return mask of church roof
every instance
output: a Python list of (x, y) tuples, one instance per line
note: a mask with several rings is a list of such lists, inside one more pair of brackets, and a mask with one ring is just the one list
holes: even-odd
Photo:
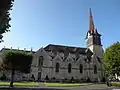
[(47, 51), (52, 51), (56, 53), (58, 52), (62, 52), (66, 54), (71, 53), (77, 53), (82, 54), (86, 54), (86, 52), (85, 52), (87, 48), (82, 48), (78, 47), (68, 46), (58, 45), (50, 44), (43, 49)]
[[(76, 60), (78, 60), (80, 54), (86, 55), (89, 60), (90, 60), (91, 56), (93, 53), (91, 52), (92, 51), (87, 48), (83, 48), (71, 46), (67, 46), (59, 45), (50, 44), (45, 47), (44, 48), (45, 51), (49, 52), (53, 51), (51, 52), (55, 54), (50, 55), (53, 59), (57, 54), (58, 53), (62, 52), (63, 54), (64, 52), (64, 57), (63, 61), (66, 60), (66, 59), (69, 55), (71, 53), (75, 55), (76, 56)], [(61, 58), (62, 58), (62, 57), (61, 56)], [(74, 58), (73, 57), (73, 59), (74, 59)]]

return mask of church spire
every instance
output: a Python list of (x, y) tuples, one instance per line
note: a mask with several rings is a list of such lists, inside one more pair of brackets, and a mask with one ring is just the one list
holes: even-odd
[[(101, 47), (101, 40), (100, 36), (101, 36), (97, 31), (97, 29), (95, 29), (94, 22), (93, 23), (93, 18), (91, 8), (89, 10), (89, 29), (86, 36), (87, 41), (87, 45), (88, 47), (92, 45), (100, 45)], [(91, 38), (91, 36), (92, 36), (92, 37)]]
[(89, 29), (90, 31), (94, 31), (95, 30), (94, 25), (92, 13), (91, 8), (89, 10)]

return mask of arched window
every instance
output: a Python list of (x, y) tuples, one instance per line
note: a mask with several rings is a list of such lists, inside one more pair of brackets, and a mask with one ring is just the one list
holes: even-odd
[(41, 72), (38, 72), (38, 79), (40, 82), (41, 78)]
[(80, 64), (79, 69), (80, 73), (83, 73), (83, 66), (84, 65)]
[(56, 72), (59, 72), (59, 63), (56, 63)]
[(98, 66), (94, 65), (94, 74), (97, 74), (97, 67)]
[(71, 73), (71, 63), (69, 63), (68, 66), (68, 73)]
[(39, 66), (41, 66), (43, 65), (43, 56), (40, 56), (39, 59), (39, 64), (38, 62)]

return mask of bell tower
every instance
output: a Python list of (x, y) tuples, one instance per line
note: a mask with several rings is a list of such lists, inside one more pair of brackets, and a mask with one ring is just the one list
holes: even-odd
[(96, 80), (101, 81), (104, 75), (103, 76), (102, 66), (102, 62), (103, 50), (101, 42), (101, 34), (99, 34), (96, 28), (95, 29), (92, 13), (91, 9), (90, 7), (89, 14), (89, 30), (87, 31), (86, 38), (86, 45), (88, 49), (90, 49), (93, 54), (91, 58), (91, 62), (88, 64), (91, 66), (88, 66), (93, 68), (93, 70), (89, 70), (89, 75), (90, 79), (94, 81), (94, 80), (98, 79)]
[(94, 25), (94, 23), (91, 9), (90, 7), (89, 14), (89, 29), (86, 36), (86, 42), (87, 48), (89, 48), (93, 53), (93, 55), (94, 53), (97, 57), (102, 58), (103, 51), (101, 41), (101, 36), (98, 32)]

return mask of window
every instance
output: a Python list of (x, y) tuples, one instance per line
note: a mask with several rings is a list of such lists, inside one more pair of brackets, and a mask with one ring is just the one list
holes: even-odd
[(79, 69), (80, 73), (83, 73), (83, 66), (84, 65), (80, 64)]
[(59, 72), (59, 63), (56, 63), (56, 72)]
[(68, 66), (68, 73), (71, 73), (71, 63), (69, 63)]
[(98, 66), (94, 65), (94, 74), (97, 74), (97, 67)]
[(39, 59), (39, 66), (42, 66), (43, 64), (43, 56), (40, 56)]
[(41, 79), (41, 72), (38, 72), (38, 81), (42, 80)]

